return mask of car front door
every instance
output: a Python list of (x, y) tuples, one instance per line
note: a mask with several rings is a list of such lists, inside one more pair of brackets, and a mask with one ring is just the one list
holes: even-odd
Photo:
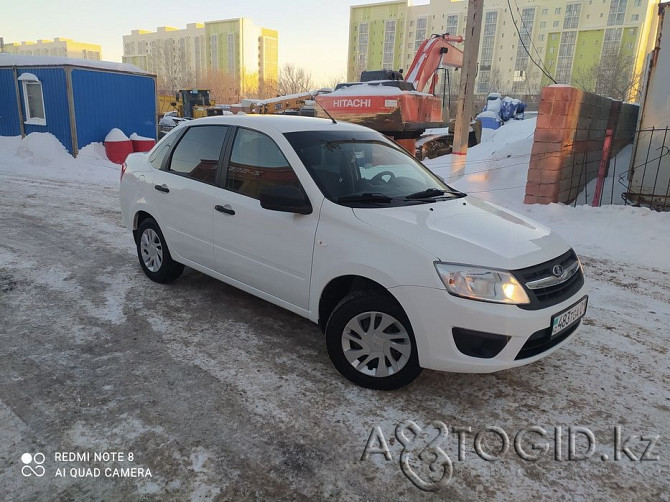
[(221, 155), (229, 127), (224, 125), (199, 125), (190, 127), (177, 139), (177, 143), (164, 163), (162, 169), (156, 172), (151, 193), (158, 211), (158, 221), (172, 253), (176, 259), (188, 265), (195, 264), (211, 269), (215, 268), (212, 240), (212, 222), (215, 204), (222, 189), (217, 186), (220, 175)]
[(226, 170), (225, 187), (219, 198), (220, 209), (213, 222), (213, 244), (217, 271), (243, 284), (302, 309), (308, 310), (309, 290), (314, 240), (318, 221), (318, 207), (310, 214), (300, 214), (262, 209), (259, 199), (263, 189), (282, 185), (302, 188), (297, 176), (275, 141), (263, 133), (245, 128), (238, 128), (235, 133)]

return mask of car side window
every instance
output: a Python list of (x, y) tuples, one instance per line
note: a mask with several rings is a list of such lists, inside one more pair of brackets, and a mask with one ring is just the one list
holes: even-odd
[(300, 183), (295, 173), (277, 145), (269, 136), (249, 129), (239, 128), (236, 134), (227, 173), (226, 188), (258, 200), (261, 193), (264, 189), (279, 185), (290, 185), (300, 188)]
[(152, 152), (149, 158), (149, 161), (152, 166), (157, 169), (161, 169), (164, 159), (169, 150), (171, 143), (170, 141), (164, 141)]
[(190, 127), (184, 134), (175, 148), (170, 163), (169, 170), (206, 183), (214, 184), (219, 160), (228, 126), (198, 126)]

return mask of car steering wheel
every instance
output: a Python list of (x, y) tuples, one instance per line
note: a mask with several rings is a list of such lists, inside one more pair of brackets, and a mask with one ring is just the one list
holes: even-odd
[(385, 181), (385, 183), (389, 183), (393, 181), (396, 177), (394, 173), (390, 171), (383, 171), (378, 173), (370, 179), (370, 183), (375, 184), (380, 184), (383, 180), (384, 182), (383, 177), (388, 175), (391, 178), (387, 181)]

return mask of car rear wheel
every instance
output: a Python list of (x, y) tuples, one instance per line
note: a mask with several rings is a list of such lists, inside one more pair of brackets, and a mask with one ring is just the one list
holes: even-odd
[(164, 283), (170, 282), (180, 276), (185, 266), (174, 261), (171, 256), (163, 235), (158, 225), (155, 220), (148, 218), (143, 221), (139, 227), (137, 234), (137, 251), (140, 264), (143, 270), (148, 277), (155, 282)]
[(328, 353), (334, 365), (341, 374), (358, 385), (368, 388), (384, 390), (395, 389), (411, 383), (420, 373), (416, 344), (411, 326), (404, 311), (395, 300), (385, 295), (372, 292), (347, 297), (340, 302), (331, 315), (326, 326), (326, 338)]

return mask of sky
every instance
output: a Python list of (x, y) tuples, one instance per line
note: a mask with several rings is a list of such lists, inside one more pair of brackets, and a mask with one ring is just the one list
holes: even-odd
[(279, 64), (292, 63), (311, 72), (315, 84), (326, 84), (337, 78), (346, 76), (348, 41), (349, 9), (351, 5), (372, 3), (376, 0), (198, 0), (194, 1), (118, 0), (111, 1), (83, 0), (21, 0), (12, 2), (4, 2), (0, 19), (0, 35), (6, 42), (35, 41), (39, 39), (52, 40), (57, 37), (102, 45), (103, 60), (121, 61), (123, 50), (122, 36), (134, 29), (156, 30), (159, 25), (185, 28), (187, 23), (243, 17), (251, 18), (254, 24), (279, 31)]

